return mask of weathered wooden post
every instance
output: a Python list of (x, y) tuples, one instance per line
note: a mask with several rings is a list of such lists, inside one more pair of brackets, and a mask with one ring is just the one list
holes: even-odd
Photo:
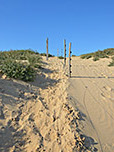
[(66, 40), (64, 40), (64, 68), (66, 65)]
[(72, 74), (71, 67), (71, 52), (72, 54), (71, 49), (71, 43), (69, 43), (69, 76), (71, 79), (71, 72)]
[(46, 60), (48, 60), (48, 37), (46, 40), (46, 52), (47, 50), (46, 55)]

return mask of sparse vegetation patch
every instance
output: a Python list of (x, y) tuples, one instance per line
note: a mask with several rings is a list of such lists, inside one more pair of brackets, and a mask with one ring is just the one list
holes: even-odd
[[(43, 56), (47, 56), (47, 54), (46, 53), (42, 53), (39, 55)], [(48, 54), (48, 57), (54, 57), (54, 55)]]
[(72, 57), (76, 57), (76, 55), (72, 55)]
[(114, 57), (112, 57), (112, 62), (109, 62), (111, 63), (107, 66), (114, 66)]
[[(104, 51), (99, 50), (93, 53), (84, 54), (80, 56), (82, 59), (86, 59), (93, 58), (93, 61), (96, 61), (100, 59), (101, 58), (109, 58), (109, 56), (114, 56), (114, 48), (110, 48), (106, 49), (102, 50)], [(110, 65), (113, 66), (113, 62), (114, 62), (113, 60), (110, 64), (109, 67)]]
[(0, 52), (0, 68), (1, 72), (7, 76), (7, 77), (12, 78), (19, 79), (25, 81), (32, 81), (34, 79), (36, 70), (37, 69), (41, 67), (41, 58), (39, 54), (34, 52), (35, 51), (27, 50), (10, 50), (12, 51), (8, 51)]
[(64, 59), (65, 58), (61, 56), (57, 57), (60, 59)]

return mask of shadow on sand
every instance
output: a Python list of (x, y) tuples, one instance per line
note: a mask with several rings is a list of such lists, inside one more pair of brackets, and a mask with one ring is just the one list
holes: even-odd
[[(92, 76), (71, 76), (71, 78), (87, 78), (91, 79), (89, 78), (96, 79), (106, 78), (106, 77), (100, 76), (96, 77)], [(107, 77), (109, 79), (114, 79), (114, 77)]]
[[(38, 95), (38, 88), (45, 89), (49, 86), (54, 86), (57, 82), (58, 84), (59, 80), (49, 78), (48, 74), (52, 73), (54, 72), (48, 69), (42, 69), (40, 70), (41, 74), (37, 74), (36, 78), (34, 82), (25, 82), (18, 80), (13, 80), (1, 79), (0, 77), (0, 152), (7, 152), (11, 149), (9, 148), (14, 148), (14, 152), (19, 151), (19, 152), (24, 151), (24, 146), (26, 143), (27, 139), (25, 140), (24, 138), (26, 133), (25, 130), (21, 129), (19, 132), (19, 123), (18, 125), (19, 118), (21, 114), (21, 110), (19, 109), (20, 103), (21, 101), (22, 106), (26, 103), (24, 95), (25, 92), (30, 93), (34, 95)], [(41, 102), (46, 109), (48, 109), (48, 108), (43, 98), (38, 98), (42, 101)], [(14, 116), (17, 111), (18, 113), (18, 114), (16, 118), (14, 117), (15, 120), (11, 119), (10, 114), (12, 115), (13, 113), (15, 111)], [(7, 113), (4, 112), (4, 109), (6, 106), (7, 108), (8, 116), (6, 116)], [(3, 125), (5, 124), (1, 122), (7, 121), (6, 122), (6, 125)], [(15, 123), (15, 125), (14, 125), (11, 123)], [(47, 78), (46, 76), (47, 73)], [(35, 90), (34, 88), (35, 86)], [(7, 120), (6, 119), (7, 117)], [(14, 127), (15, 126), (15, 129)]]
[[(95, 141), (92, 137), (88, 136), (87, 136), (84, 134), (82, 134), (82, 128), (80, 128), (77, 124), (77, 130), (81, 135), (82, 137), (81, 138), (85, 137), (83, 138), (85, 138), (84, 142), (84, 146), (88, 149), (90, 149), (95, 152), (99, 151), (98, 150), (95, 146), (96, 145), (99, 143), (95, 142)], [(87, 117), (84, 113), (77, 108), (78, 107), (77, 104), (80, 106), (83, 106), (77, 101), (78, 100), (71, 96), (68, 96), (68, 101), (72, 106), (75, 110), (76, 111), (80, 112), (79, 113), (79, 120), (82, 124), (83, 121), (86, 121), (86, 117)], [(74, 150), (75, 152), (75, 149)]]
[(18, 132), (16, 128), (15, 130), (11, 124), (11, 121), (9, 121), (7, 125), (7, 126), (1, 128), (3, 129), (0, 129), (0, 141), (3, 141), (1, 142), (0, 143), (0, 152), (8, 152), (10, 148), (12, 148), (14, 145), (14, 151), (22, 151), (24, 150), (23, 146), (24, 146), (26, 141), (23, 139), (24, 134), (25, 136), (24, 130), (19, 131)]

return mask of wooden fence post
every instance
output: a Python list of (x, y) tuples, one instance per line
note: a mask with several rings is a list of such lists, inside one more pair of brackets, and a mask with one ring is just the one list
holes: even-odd
[(48, 60), (48, 37), (46, 40), (46, 60)]
[(66, 65), (66, 40), (64, 40), (64, 68)]
[(72, 54), (71, 49), (71, 43), (69, 43), (69, 76), (71, 79), (71, 72), (72, 74), (71, 67), (71, 52)]

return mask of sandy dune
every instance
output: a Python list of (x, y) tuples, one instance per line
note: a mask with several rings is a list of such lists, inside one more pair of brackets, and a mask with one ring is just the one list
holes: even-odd
[(40, 70), (37, 76), (35, 81), (30, 83), (24, 83), (24, 82), (11, 79), (12, 80), (3, 79), (6, 78), (1, 75), (0, 82), (0, 152), (44, 152), (42, 151), (51, 152), (64, 152), (81, 151), (85, 151), (89, 152), (89, 149), (94, 149), (94, 147), (90, 145), (85, 147), (85, 138), (79, 130), (80, 116), (80, 112), (75, 108), (70, 105), (70, 100), (67, 93), (66, 88), (67, 90), (69, 84), (68, 82), (68, 78), (63, 70), (63, 65), (62, 60), (55, 58), (51, 58), (48, 62), (44, 60), (45, 68)]
[(72, 58), (72, 68), (73, 74), (72, 72), (72, 77), (69, 81), (70, 85), (68, 89), (68, 92), (73, 106), (78, 108), (81, 112), (83, 117), (83, 121), (81, 121), (81, 125), (80, 125), (85, 135), (90, 136), (89, 141), (94, 144), (98, 151), (103, 152), (114, 152), (114, 67), (110, 67), (106, 66), (109, 64), (110, 59), (99, 59), (101, 60), (95, 62), (91, 59), (85, 60), (80, 59), (79, 57), (74, 57), (76, 58)]
[(34, 82), (28, 83), (11, 79), (7, 79), (1, 75), (0, 78), (0, 152), (59, 152), (93, 152), (97, 151), (104, 152), (114, 152), (114, 89), (114, 67), (107, 67), (109, 60), (105, 59), (95, 62), (94, 63), (91, 59), (87, 60), (83, 60), (78, 57), (72, 59), (73, 67), (72, 66), (73, 71), (71, 80), (66, 75), (67, 71), (68, 73), (68, 68), (63, 70), (63, 61), (56, 58), (50, 58), (48, 62), (43, 58), (44, 64), (44, 69), (41, 69), (38, 73), (36, 78)]

